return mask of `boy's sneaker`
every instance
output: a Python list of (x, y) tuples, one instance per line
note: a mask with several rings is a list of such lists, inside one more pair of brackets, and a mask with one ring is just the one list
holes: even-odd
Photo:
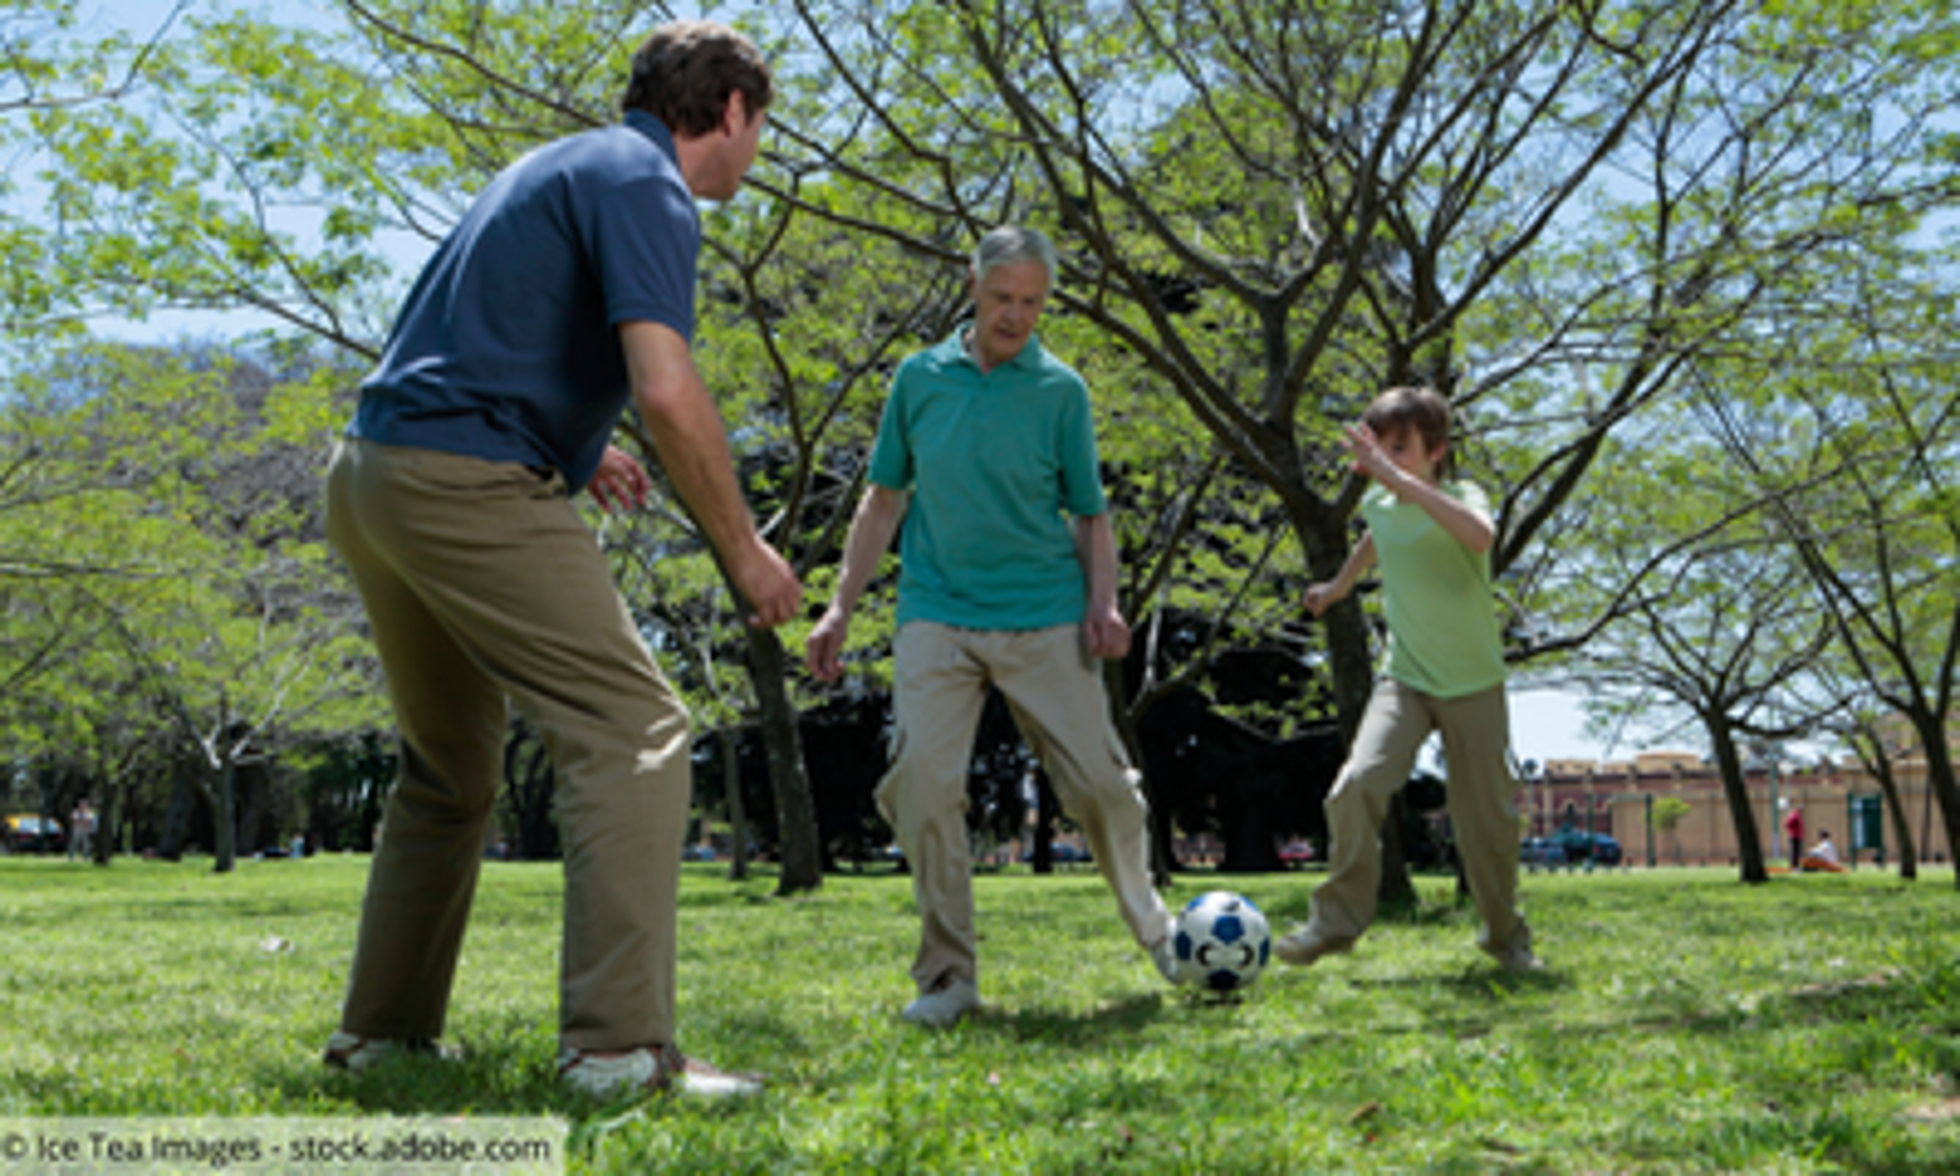
[(977, 985), (970, 979), (954, 976), (946, 979), (939, 988), (916, 998), (905, 1007), (901, 1016), (908, 1022), (932, 1028), (943, 1028), (953, 1025), (969, 1012), (978, 1010), (981, 1006)]
[(1351, 950), (1355, 941), (1351, 939), (1332, 938), (1324, 937), (1307, 928), (1302, 928), (1278, 939), (1273, 946), (1273, 954), (1287, 964), (1302, 967), (1310, 966), (1327, 955), (1347, 952)]
[(1180, 982), (1178, 972), (1173, 935), (1167, 935), (1148, 949), (1148, 953), (1154, 966), (1167, 983), (1176, 985)]
[(392, 1058), (410, 1054), (432, 1055), (444, 1058), (454, 1058), (461, 1054), (454, 1046), (444, 1046), (427, 1039), (397, 1039), (364, 1037), (336, 1029), (329, 1037), (322, 1060), (328, 1066), (359, 1073)]
[(1528, 942), (1502, 950), (1488, 952), (1506, 972), (1517, 974), (1527, 974), (1543, 970), (1543, 963), (1534, 953)]
[(559, 1061), (560, 1078), (575, 1091), (603, 1099), (636, 1092), (674, 1092), (703, 1097), (749, 1096), (761, 1093), (765, 1085), (759, 1076), (724, 1072), (703, 1061), (686, 1057), (676, 1046), (640, 1047), (609, 1058), (569, 1049), (562, 1052)]

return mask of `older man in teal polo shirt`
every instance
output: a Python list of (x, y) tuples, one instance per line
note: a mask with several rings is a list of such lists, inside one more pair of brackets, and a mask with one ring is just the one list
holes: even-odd
[(971, 265), (974, 320), (945, 341), (906, 360), (895, 375), (871, 459), (868, 489), (854, 517), (835, 596), (808, 641), (808, 666), (823, 681), (839, 677), (850, 612), (903, 523), (895, 661), (897, 726), (890, 769), (876, 794), (912, 870), (923, 935), (911, 973), (920, 995), (904, 1009), (905, 1020), (928, 1026), (949, 1026), (980, 1005), (970, 862), (964, 813), (973, 741), (988, 685), (997, 686), (1084, 835), (1132, 933), (1166, 979), (1172, 978), (1171, 917), (1149, 881), (1146, 803), (1110, 721), (1097, 660), (1125, 656), (1131, 637), (1116, 602), (1116, 545), (1102, 489), (1087, 388), (1077, 373), (1045, 351), (1033, 333), (1052, 287), (1056, 264), (1053, 244), (1033, 229), (1003, 226), (982, 238)]

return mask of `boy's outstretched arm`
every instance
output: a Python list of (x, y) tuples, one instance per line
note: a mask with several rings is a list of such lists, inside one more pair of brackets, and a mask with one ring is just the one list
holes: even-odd
[(1376, 554), (1371, 532), (1365, 534), (1352, 550), (1333, 580), (1310, 585), (1303, 594), (1303, 606), (1316, 618), (1348, 595), (1361, 575), (1376, 562)]

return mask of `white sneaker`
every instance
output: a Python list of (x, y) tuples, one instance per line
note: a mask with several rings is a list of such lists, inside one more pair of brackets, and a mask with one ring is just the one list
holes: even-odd
[(588, 1052), (565, 1049), (559, 1057), (560, 1078), (576, 1091), (601, 1099), (639, 1091), (654, 1092), (674, 1091), (700, 1097), (748, 1096), (761, 1093), (765, 1085), (759, 1077), (721, 1071), (707, 1063), (684, 1056), (674, 1045), (637, 1048), (614, 1057), (600, 1057)]
[(1173, 985), (1180, 983), (1173, 935), (1167, 935), (1147, 950), (1153, 964), (1165, 981)]
[(1534, 953), (1528, 942), (1500, 951), (1488, 952), (1506, 972), (1517, 974), (1527, 974), (1543, 970), (1543, 963)]
[(950, 977), (938, 990), (919, 996), (905, 1007), (902, 1016), (907, 1022), (933, 1028), (941, 1028), (953, 1025), (968, 1013), (980, 1009), (981, 1003), (976, 983), (972, 980), (960, 977)]
[(460, 1049), (426, 1040), (404, 1040), (364, 1037), (336, 1029), (328, 1038), (322, 1060), (329, 1066), (356, 1073), (364, 1071), (392, 1058), (409, 1054), (431, 1055), (447, 1059), (460, 1056)]

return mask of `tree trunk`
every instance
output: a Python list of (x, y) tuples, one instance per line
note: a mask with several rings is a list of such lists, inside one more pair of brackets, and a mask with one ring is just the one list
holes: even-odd
[(1946, 742), (1946, 733), (1940, 716), (1926, 716), (1927, 722), (1921, 723), (1921, 716), (1913, 715), (1914, 725), (1918, 730), (1927, 767), (1927, 777), (1930, 790), (1937, 798), (1945, 825), (1948, 843), (1948, 860), (1956, 865), (1954, 872), (1956, 887), (1960, 887), (1960, 785), (1957, 781), (1951, 751)]
[(202, 799), (201, 791), (191, 783), (185, 773), (187, 765), (177, 761), (172, 767), (171, 773), (173, 780), (170, 799), (165, 812), (163, 832), (158, 848), (158, 856), (164, 860), (176, 861), (181, 859), (188, 838), (195, 808)]
[(731, 858), (729, 875), (730, 881), (745, 881), (749, 876), (749, 834), (740, 776), (739, 727), (726, 723), (718, 732), (718, 743), (721, 749), (724, 786), (731, 829)]
[(819, 833), (814, 802), (803, 760), (795, 710), (788, 697), (784, 648), (775, 631), (766, 629), (748, 630), (749, 669), (756, 695), (767, 764), (777, 812), (781, 858), (777, 895), (787, 895), (820, 888), (822, 880)]
[(267, 772), (255, 770), (234, 774), (235, 786), (242, 795), (234, 796), (234, 808), (239, 811), (233, 851), (250, 856), (266, 847), (260, 842), (270, 799), (270, 781)]
[(214, 824), (215, 854), (214, 873), (228, 873), (235, 866), (235, 808), (236, 764), (227, 757), (218, 772), (218, 785), (213, 814)]
[(1057, 821), (1059, 816), (1059, 802), (1047, 781), (1045, 772), (1037, 774), (1037, 818), (1031, 856), (1032, 873), (1044, 875), (1053, 873), (1053, 848)]
[(121, 790), (118, 785), (108, 784), (101, 791), (101, 802), (96, 814), (96, 826), (91, 841), (87, 860), (96, 865), (108, 865), (112, 855), (112, 840), (116, 835), (121, 806), (118, 798)]
[(1875, 753), (1866, 766), (1876, 781), (1883, 795), (1898, 846), (1897, 858), (1900, 878), (1904, 880), (1917, 880), (1917, 853), (1910, 826), (1910, 819), (1903, 806), (1889, 756), (1880, 741), (1873, 740)]
[(1153, 883), (1160, 888), (1169, 885), (1176, 865), (1170, 817), (1167, 808), (1161, 804), (1151, 782), (1149, 769), (1137, 732), (1137, 721), (1125, 697), (1124, 661), (1107, 660), (1102, 663), (1105, 691), (1114, 725), (1131, 761), (1141, 772), (1141, 789), (1149, 810), (1148, 825), (1150, 864)]
[(530, 861), (545, 860), (560, 856), (561, 852), (552, 813), (555, 790), (555, 767), (541, 735), (520, 717), (514, 721), (506, 740), (504, 763), (505, 784), (514, 819), (515, 846), (509, 848), (517, 859)]
[(1768, 879), (1759, 833), (1747, 791), (1740, 758), (1725, 717), (1719, 714), (1702, 716), (1712, 738), (1720, 771), (1724, 791), (1736, 832), (1741, 881), (1752, 884), (1766, 883)]

